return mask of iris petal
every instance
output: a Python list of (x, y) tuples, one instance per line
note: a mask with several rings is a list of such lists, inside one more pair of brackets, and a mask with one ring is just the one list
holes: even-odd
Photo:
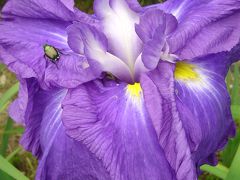
[[(177, 19), (179, 23), (177, 31), (173, 35), (171, 39), (170, 45), (174, 52), (182, 49), (190, 41), (190, 43), (193, 37), (196, 41), (192, 45), (197, 47), (190, 47), (194, 49), (195, 53), (199, 53), (206, 48), (209, 43), (215, 45), (216, 41), (214, 41), (215, 36), (220, 38), (218, 40), (223, 37), (218, 36), (220, 32), (226, 31), (226, 28), (234, 30), (227, 40), (223, 38), (223, 41), (227, 41), (227, 43), (222, 43), (222, 40), (218, 45), (218, 49), (215, 49), (215, 51), (211, 51), (211, 53), (215, 53), (220, 52), (226, 50), (230, 50), (237, 42), (239, 38), (239, 25), (236, 23), (229, 26), (229, 21), (226, 25), (224, 22), (229, 18), (231, 19), (231, 15), (237, 14), (240, 7), (240, 2), (237, 0), (228, 0), (224, 1), (218, 0), (212, 0), (208, 1), (202, 0), (198, 1), (184, 0), (170, 0), (162, 4), (156, 5), (150, 8), (159, 8), (163, 10), (168, 13), (172, 13)], [(210, 36), (210, 33), (213, 38), (208, 39), (204, 39)], [(199, 48), (199, 42), (202, 45)], [(186, 52), (189, 47), (190, 46), (186, 47)], [(206, 36), (206, 32), (210, 32)], [(200, 55), (205, 55), (203, 54), (197, 54)], [(196, 36), (198, 37), (196, 40)]]
[(172, 62), (176, 59), (175, 57), (171, 55), (168, 44), (168, 38), (171, 33), (175, 30), (177, 26), (177, 22), (174, 16), (170, 15), (171, 14), (166, 14), (162, 11), (157, 9), (153, 9), (155, 10), (150, 10), (145, 12), (141, 17), (139, 25), (136, 25), (136, 31), (141, 39), (145, 42), (143, 46), (143, 51), (142, 56), (143, 62), (146, 67), (150, 69), (155, 69), (157, 66), (160, 59)]
[(153, 123), (155, 129), (157, 133), (159, 143), (163, 149), (166, 157), (170, 165), (176, 173), (176, 178), (180, 180), (191, 179), (197, 179), (195, 162), (193, 161), (190, 147), (184, 125), (181, 118), (179, 116), (179, 112), (177, 108), (174, 91), (174, 78), (173, 74), (174, 70), (174, 66), (171, 64), (163, 62), (160, 62), (158, 68), (155, 70), (142, 77), (141, 81), (143, 85), (144, 98), (146, 102), (146, 106)]
[(9, 0), (4, 7), (2, 11), (5, 14), (16, 16), (25, 17), (39, 18), (61, 20), (70, 21), (72, 20), (74, 16), (72, 11), (74, 3), (74, 1), (72, 0), (54, 0), (50, 1), (44, 0), (38, 1), (40, 0), (20, 0), (22, 1), (14, 0)]
[(41, 89), (36, 79), (33, 78), (29, 79), (21, 79), (20, 84), (20, 93), (18, 101), (20, 102), (24, 100), (24, 105), (17, 103), (13, 106), (21, 110), (21, 119), (23, 116), (26, 129), (20, 143), (28, 150), (38, 157), (39, 161), (36, 178), (37, 180), (48, 179), (95, 179), (106, 180), (111, 179), (102, 164), (82, 143), (75, 141), (67, 136), (61, 120), (61, 115), (62, 111), (61, 104), (67, 90), (63, 89), (54, 89), (47, 91)]
[[(107, 52), (108, 50), (108, 42), (104, 34), (99, 31), (94, 27), (87, 24), (81, 23), (76, 23), (72, 25), (68, 28), (68, 29), (70, 36), (69, 43), (74, 44), (77, 40), (80, 47), (75, 46), (77, 50), (78, 48), (80, 54), (82, 49), (84, 48), (84, 52), (86, 56), (87, 57), (91, 67), (95, 67), (95, 74), (99, 76), (99, 74), (105, 71), (105, 72), (109, 72), (113, 74), (120, 79), (127, 82), (132, 82), (133, 78), (133, 76), (129, 69), (129, 67), (121, 60), (117, 57)], [(79, 34), (76, 36), (77, 35), (73, 35), (79, 38), (71, 38), (71, 33)], [(85, 45), (81, 48), (81, 44)]]
[(112, 179), (164, 179), (175, 179), (175, 176), (168, 164), (163, 153), (163, 150), (159, 144), (157, 137), (143, 102), (142, 91), (139, 85), (113, 84), (110, 86), (104, 86), (101, 82), (97, 81), (96, 82), (92, 82), (69, 91), (69, 92), (63, 103), (63, 121), (69, 135), (73, 138), (84, 143), (103, 163), (109, 172)]
[[(176, 85), (176, 100), (180, 116), (183, 122), (188, 135), (188, 139), (191, 146), (191, 150), (193, 153), (193, 157), (199, 166), (211, 159), (212, 153), (223, 147), (226, 143), (229, 136), (233, 136), (234, 132), (234, 123), (232, 119), (230, 108), (230, 98), (225, 83), (225, 77), (230, 64), (227, 53), (221, 53), (219, 54), (215, 54), (204, 57), (198, 58), (192, 61), (188, 61), (189, 64), (185, 64), (184, 66), (192, 66), (192, 71), (198, 74), (197, 79), (187, 78), (182, 78), (181, 76), (177, 76), (175, 71)], [(184, 68), (177, 65), (176, 70), (180, 68)], [(214, 163), (213, 161), (208, 163)], [(182, 76), (186, 76), (186, 74)]]
[[(67, 40), (67, 33), (66, 28), (72, 22), (68, 22), (66, 19), (73, 20), (72, 16), (73, 12), (69, 10), (72, 1), (62, 3), (62, 2), (51, 1), (43, 6), (40, 1), (30, 1), (25, 0), (20, 3), (16, 3), (14, 0), (8, 1), (8, 2), (3, 10), (3, 19), (0, 23), (1, 32), (0, 37), (0, 55), (6, 65), (21, 78), (29, 78), (34, 77), (38, 79), (43, 88), (50, 88), (52, 86), (75, 87), (80, 84), (95, 78), (90, 67), (85, 57), (75, 54), (68, 45)], [(58, 63), (53, 63), (50, 59), (46, 57), (43, 48), (46, 44), (54, 47), (59, 55)], [(67, 14), (63, 17), (63, 13), (68, 13), (70, 17), (67, 17)], [(33, 5), (40, 8), (32, 9)], [(59, 7), (58, 11), (56, 11), (55, 7)], [(65, 5), (69, 5), (66, 9)], [(31, 8), (31, 12), (27, 10)], [(39, 18), (37, 22), (35, 18)]]
[(110, 52), (116, 56), (121, 59), (126, 63), (133, 69), (135, 61), (139, 55), (141, 50), (141, 42), (135, 31), (135, 23), (139, 23), (139, 15), (133, 10), (132, 10), (127, 1), (123, 0), (94, 0), (94, 11), (101, 20), (100, 20), (104, 33), (108, 39), (109, 47)]
[(194, 38), (190, 39), (183, 48), (179, 50), (177, 54), (182, 58), (186, 59), (190, 59), (199, 56), (206, 55), (204, 54), (217, 53), (223, 51), (230, 51), (232, 47), (236, 45), (238, 42), (240, 38), (240, 27), (239, 23), (235, 23), (236, 19), (240, 19), (240, 13), (235, 12), (237, 13), (235, 13), (215, 22), (211, 23), (203, 28), (201, 31), (196, 34)]

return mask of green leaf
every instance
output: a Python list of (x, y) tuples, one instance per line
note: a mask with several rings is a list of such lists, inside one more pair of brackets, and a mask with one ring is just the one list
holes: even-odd
[(240, 133), (238, 129), (237, 134), (233, 139), (229, 139), (228, 143), (226, 147), (222, 153), (221, 156), (222, 162), (225, 166), (230, 167), (230, 166), (235, 155), (238, 148), (238, 146), (240, 143)]
[(232, 97), (232, 104), (235, 105), (239, 104), (240, 103), (239, 94), (240, 93), (239, 90), (239, 78), (240, 74), (239, 72), (239, 68), (238, 64), (235, 64), (234, 67), (234, 80), (233, 84)]
[(227, 175), (226, 179), (224, 180), (239, 180), (240, 174), (240, 146), (239, 144), (237, 151), (230, 167), (229, 172)]
[(232, 114), (235, 121), (240, 121), (240, 105), (232, 105), (231, 108)]
[[(0, 150), (0, 154), (4, 156), (6, 155), (7, 147), (8, 149), (9, 134), (3, 134), (2, 140), (2, 144)], [(8, 118), (5, 128), (5, 131), (7, 131), (11, 129), (12, 129), (13, 124), (13, 120), (12, 122), (11, 118)]]
[(23, 148), (19, 147), (16, 149), (10, 154), (6, 157), (6, 160), (10, 161), (14, 156), (22, 150), (22, 149)]
[(1, 170), (10, 176), (16, 179), (17, 180), (28, 180), (30, 179), (25, 176), (24, 175), (22, 172), (17, 169), (3, 157), (0, 154), (0, 170)]
[(219, 164), (216, 166), (205, 165), (201, 166), (201, 170), (205, 171), (222, 179), (225, 179), (229, 171), (228, 168), (220, 164)]
[(6, 106), (7, 103), (17, 94), (19, 87), (19, 83), (17, 83), (15, 84), (4, 93), (0, 99), (0, 113), (3, 111)]

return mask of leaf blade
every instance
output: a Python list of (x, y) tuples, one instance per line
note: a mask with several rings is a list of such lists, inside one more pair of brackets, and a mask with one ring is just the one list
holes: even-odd
[(11, 164), (3, 157), (0, 154), (0, 169), (7, 174), (12, 177), (16, 179), (17, 180), (29, 180), (29, 178), (28, 178), (20, 171)]

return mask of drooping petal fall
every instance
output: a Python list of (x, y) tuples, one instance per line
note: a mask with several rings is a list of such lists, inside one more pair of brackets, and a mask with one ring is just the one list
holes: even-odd
[[(24, 117), (25, 131), (20, 142), (27, 150), (32, 152), (38, 158), (39, 162), (36, 178), (37, 180), (48, 179), (91, 179), (110, 180), (109, 174), (105, 169), (102, 164), (86, 147), (86, 146), (79, 142), (75, 141), (66, 135), (65, 130), (62, 124), (61, 117), (62, 111), (61, 104), (66, 94), (67, 90), (65, 89), (53, 89), (48, 91), (41, 89), (36, 79), (33, 78), (29, 79), (21, 79), (20, 84), (20, 94), (25, 95), (25, 97), (19, 96), (18, 102), (24, 101), (24, 106), (20, 103), (13, 104), (16, 109), (22, 109), (20, 118)], [(19, 119), (15, 116), (14, 116), (15, 120)]]
[[(64, 2), (66, 1), (51, 1), (51, 3), (47, 3), (42, 1), (38, 1), (24, 0), (19, 3), (13, 0), (7, 2), (2, 11), (3, 17), (0, 23), (1, 34), (0, 35), (0, 56), (5, 64), (15, 73), (22, 78), (29, 78), (33, 77), (37, 78), (42, 85), (42, 87), (49, 88), (49, 86), (54, 86), (75, 87), (82, 83), (95, 78), (91, 71), (86, 59), (83, 55), (78, 55), (73, 52), (68, 45), (67, 40), (67, 33), (66, 28), (74, 20), (73, 15), (73, 9), (71, 9), (69, 5), (73, 5), (72, 1)], [(45, 56), (44, 45), (49, 45), (55, 48), (59, 56), (59, 63), (54, 63)], [(69, 73), (73, 74), (72, 79)], [(64, 74), (67, 76), (62, 76)]]
[(229, 50), (238, 43), (240, 36), (240, 29), (239, 24), (234, 21), (239, 18), (240, 0), (228, 0), (224, 1), (220, 0), (212, 0), (208, 1), (204, 0), (195, 1), (187, 0), (170, 0), (164, 3), (156, 5), (150, 8), (159, 8), (166, 12), (174, 15), (178, 19), (179, 24), (177, 29), (170, 39), (170, 45), (175, 52), (183, 58), (192, 58), (198, 56), (206, 55), (206, 53), (217, 53), (223, 51)]
[(137, 179), (141, 180), (148, 179), (175, 179), (175, 175), (168, 163), (161, 147), (158, 142), (157, 135), (152, 125), (151, 120), (145, 108), (141, 87), (139, 84), (127, 85), (123, 83), (119, 84), (112, 82), (103, 84), (101, 81), (95, 81), (69, 91), (63, 103), (63, 122), (66, 128), (68, 135), (76, 140), (80, 141), (87, 145), (91, 152), (95, 154), (103, 163), (104, 167), (108, 170), (112, 179), (118, 180), (131, 179)]

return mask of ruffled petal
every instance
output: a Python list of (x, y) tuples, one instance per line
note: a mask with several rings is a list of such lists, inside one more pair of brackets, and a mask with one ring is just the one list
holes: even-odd
[(2, 11), (3, 14), (8, 14), (8, 15), (24, 17), (31, 18), (35, 18), (52, 19), (59, 20), (72, 21), (73, 17), (74, 17), (73, 10), (74, 4), (74, 0), (53, 0), (49, 1), (45, 0), (20, 0), (22, 1), (14, 0), (8, 0)]
[(180, 49), (177, 53), (181, 58), (186, 59), (190, 59), (195, 57), (204, 55), (212, 53), (217, 53), (223, 51), (228, 51), (239, 42), (240, 36), (240, 27), (239, 23), (236, 23), (236, 20), (240, 19), (240, 14), (239, 12), (215, 22), (211, 23), (210, 24), (206, 26), (191, 39), (186, 43), (184, 47)]
[(125, 63), (115, 56), (107, 52), (108, 48), (108, 43), (106, 38), (104, 34), (103, 34), (94, 27), (87, 24), (81, 23), (75, 23), (69, 27), (68, 30), (70, 36), (69, 43), (73, 45), (76, 44), (74, 49), (80, 53), (83, 48), (84, 52), (89, 62), (90, 66), (94, 67), (95, 71), (94, 71), (96, 75), (100, 75), (103, 72), (109, 72), (113, 74), (120, 79), (124, 81), (130, 82), (132, 81), (131, 77), (133, 77), (130, 72), (128, 67)]
[(172, 62), (176, 59), (176, 56), (171, 55), (171, 54), (168, 43), (168, 38), (171, 33), (175, 30), (177, 26), (177, 22), (174, 16), (167, 14), (162, 11), (157, 9), (152, 9), (154, 10), (148, 10), (142, 15), (140, 19), (140, 23), (136, 26), (136, 31), (144, 43), (142, 57), (144, 65), (149, 69), (155, 69), (157, 66), (160, 59)]
[(4, 62), (10, 69), (23, 78), (37, 77), (38, 79), (42, 79), (46, 66), (47, 59), (44, 58), (44, 51), (43, 47), (45, 44), (49, 44), (59, 49), (69, 49), (67, 45), (67, 41), (66, 37), (67, 35), (65, 31), (67, 24), (65, 23), (57, 22), (46, 20), (40, 20), (36, 22), (35, 20), (31, 19), (16, 18), (13, 20), (9, 20), (1, 21), (0, 24), (1, 33), (0, 36), (0, 49), (1, 47), (0, 55)]
[(176, 179), (181, 180), (192, 179), (197, 179), (197, 175), (196, 166), (194, 161), (192, 157), (190, 146), (188, 141), (186, 131), (182, 120), (179, 116), (179, 112), (177, 108), (174, 91), (175, 91), (174, 84), (174, 65), (163, 62), (160, 62), (157, 69), (153, 71), (148, 73), (141, 78), (141, 82), (143, 89), (144, 98), (146, 103), (147, 110), (150, 116), (155, 129), (157, 133), (159, 143), (163, 149), (166, 157), (170, 165), (176, 173)]
[[(0, 56), (5, 64), (15, 73), (22, 78), (29, 78), (34, 77), (38, 79), (42, 86), (47, 88), (51, 86), (74, 87), (78, 86), (80, 84), (95, 78), (90, 67), (85, 57), (77, 55), (73, 52), (68, 45), (67, 40), (67, 33), (66, 29), (69, 23), (63, 21), (41, 20), (37, 21), (31, 18), (20, 18), (16, 17), (12, 19), (5, 19), (0, 22), (0, 27), (1, 31), (0, 38)], [(51, 62), (51, 60), (45, 56), (44, 47), (47, 44), (53, 46), (58, 52), (60, 59), (55, 63)]]
[[(211, 51), (211, 53), (219, 52), (231, 49), (237, 42), (240, 36), (239, 33), (239, 27), (238, 23), (233, 24), (229, 26), (229, 22), (225, 24), (226, 21), (232, 21), (230, 20), (225, 20), (229, 17), (234, 16), (234, 14), (238, 14), (238, 10), (240, 9), (240, 0), (229, 0), (225, 1), (217, 0), (212, 0), (208, 1), (202, 0), (198, 1), (184, 0), (170, 0), (161, 5), (155, 6), (151, 8), (159, 8), (163, 10), (168, 13), (172, 13), (177, 19), (179, 23), (177, 31), (172, 35), (171, 42), (171, 46), (174, 52), (182, 49), (186, 45), (188, 46), (192, 39), (198, 37), (195, 42), (195, 43), (191, 45), (190, 50), (192, 47), (195, 51), (202, 51), (206, 48), (211, 44), (214, 46), (216, 45), (217, 41), (221, 43), (218, 44), (218, 51)], [(220, 37), (222, 36), (223, 31), (225, 31), (224, 37)], [(226, 44), (221, 42), (223, 41), (228, 41)], [(237, 36), (237, 40), (233, 38)], [(205, 53), (200, 55), (206, 55)], [(202, 33), (202, 31), (206, 33)], [(209, 39), (206, 37), (210, 37)]]
[[(32, 152), (39, 160), (39, 164), (36, 177), (37, 180), (58, 179), (91, 179), (110, 180), (109, 174), (98, 159), (82, 144), (69, 138), (66, 134), (61, 119), (61, 115), (62, 111), (61, 107), (61, 103), (66, 94), (66, 89), (54, 89), (47, 91), (41, 89), (36, 79), (33, 78), (29, 79), (20, 79), (20, 93), (18, 101), (24, 101), (24, 106), (20, 103), (15, 103), (22, 111), (20, 112), (26, 128), (21, 140), (21, 143), (27, 150)], [(24, 94), (24, 97), (20, 96)]]
[(176, 83), (176, 101), (179, 111), (180, 116), (184, 124), (188, 136), (188, 140), (190, 144), (193, 157), (198, 166), (202, 165), (204, 163), (215, 163), (212, 159), (212, 154), (223, 147), (226, 143), (229, 136), (234, 136), (234, 123), (232, 119), (230, 107), (230, 98), (225, 83), (225, 77), (231, 62), (227, 53), (220, 53), (207, 56), (201, 58), (197, 58), (191, 61), (181, 62), (176, 65), (175, 75)]
[(47, 148), (39, 162), (39, 166), (37, 171), (36, 180), (62, 179), (66, 179), (73, 180), (71, 179), (88, 180), (96, 180), (94, 179), (103, 180), (110, 180), (110, 176), (99, 160), (82, 144), (73, 140), (65, 134), (65, 129), (61, 123), (57, 129), (53, 129), (54, 134), (55, 133), (53, 138), (49, 139), (49, 143)]
[(68, 135), (77, 140), (86, 144), (90, 151), (94, 153), (102, 162), (104, 166), (109, 172), (112, 179), (119, 180), (127, 179), (131, 180), (140, 179), (138, 180), (150, 179), (154, 180), (165, 179), (175, 179), (175, 175), (172, 171), (163, 153), (163, 150), (159, 144), (158, 140), (150, 119), (146, 111), (140, 85), (138, 84), (133, 85), (119, 84), (114, 82), (103, 84), (99, 81), (95, 81), (78, 87), (69, 91), (63, 103), (63, 122), (66, 128)]
[(18, 98), (10, 105), (9, 110), (9, 114), (12, 119), (16, 122), (24, 125), (25, 123), (25, 117), (28, 115), (26, 115), (28, 112), (28, 107), (31, 107), (28, 104), (29, 99), (31, 102), (32, 97), (34, 94), (37, 88), (36, 89), (35, 81), (31, 79), (23, 79), (19, 78), (20, 85), (19, 86)]
[(102, 26), (102, 30), (106, 36), (108, 40), (109, 48), (110, 52), (116, 56), (121, 59), (132, 67), (134, 66), (135, 61), (139, 55), (141, 51), (141, 47), (142, 45), (140, 40), (135, 31), (135, 24), (139, 22), (139, 14), (132, 9), (130, 4), (137, 4), (133, 0), (129, 1), (121, 0), (94, 0), (94, 11), (98, 18), (100, 18), (100, 22)]

